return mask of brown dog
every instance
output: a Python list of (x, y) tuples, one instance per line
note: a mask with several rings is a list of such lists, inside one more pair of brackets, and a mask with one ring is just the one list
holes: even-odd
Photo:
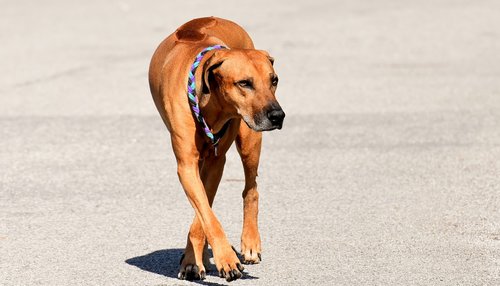
[[(258, 196), (256, 179), (261, 147), (262, 133), (256, 131), (280, 129), (285, 115), (275, 97), (277, 78), (272, 65), (274, 60), (264, 51), (255, 50), (252, 40), (242, 28), (233, 22), (218, 18), (211, 17), (195, 19), (183, 25), (161, 43), (152, 57), (149, 72), (149, 83), (155, 104), (171, 135), (172, 146), (177, 160), (179, 179), (188, 198), (196, 213), (188, 235), (187, 244), (179, 272), (179, 279), (204, 279), (206, 273), (203, 261), (208, 261), (206, 250), (208, 241), (213, 251), (215, 263), (220, 275), (228, 281), (240, 278), (243, 268), (235, 252), (230, 245), (221, 225), (211, 208), (222, 175), (225, 162), (225, 154), (234, 140), (243, 164), (245, 176), (245, 185), (243, 193), (244, 215), (243, 229), (241, 237), (241, 250), (243, 257), (243, 263), (260, 263), (261, 243), (257, 220), (258, 212)], [(196, 91), (202, 116), (212, 132), (221, 136), (218, 146), (214, 144), (205, 133), (203, 127), (194, 115), (187, 97), (188, 73), (198, 53), (204, 49), (214, 45), (224, 45), (227, 49), (211, 50), (204, 55), (194, 75)]]

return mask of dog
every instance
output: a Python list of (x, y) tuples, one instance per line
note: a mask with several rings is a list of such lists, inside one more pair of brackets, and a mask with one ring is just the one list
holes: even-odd
[(244, 264), (252, 264), (261, 262), (261, 241), (258, 226), (258, 203), (259, 197), (256, 180), (262, 143), (262, 131), (281, 129), (285, 115), (275, 96), (278, 79), (273, 67), (274, 60), (267, 52), (255, 49), (252, 40), (244, 29), (232, 21), (214, 17), (193, 19), (183, 25), (161, 42), (152, 57), (149, 70), (149, 81), (152, 97), (162, 119), (171, 135), (171, 141), (177, 164), (177, 171), (180, 182), (195, 213), (188, 235), (186, 247), (180, 265), (178, 279), (197, 280), (206, 278), (207, 252), (207, 242), (212, 248), (215, 264), (220, 276), (228, 281), (241, 278), (243, 268), (235, 250), (230, 244), (218, 219), (211, 208), (224, 169), (226, 153), (234, 141), (242, 161), (245, 177), (245, 186), (243, 192), (244, 219), (241, 240), (241, 255)]

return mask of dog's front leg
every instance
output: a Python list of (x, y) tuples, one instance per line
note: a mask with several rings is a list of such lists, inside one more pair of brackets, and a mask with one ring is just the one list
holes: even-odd
[(178, 158), (178, 174), (180, 181), (189, 200), (195, 211), (198, 220), (208, 241), (212, 248), (217, 269), (222, 277), (229, 281), (237, 279), (241, 277), (240, 269), (243, 269), (238, 258), (229, 243), (221, 225), (212, 210), (201, 180), (199, 170), (198, 160)]
[[(195, 216), (189, 231), (186, 248), (182, 259), (178, 276), (181, 279), (191, 280), (204, 279), (206, 275), (206, 267), (210, 264), (208, 254), (205, 234), (200, 221), (196, 215)], [(221, 155), (217, 156), (210, 156), (204, 159), (200, 167), (200, 174), (209, 203), (212, 206), (222, 175), (226, 159), (225, 155)]]
[(251, 130), (245, 124), (241, 124), (236, 140), (236, 146), (241, 158), (245, 175), (245, 187), (242, 195), (244, 208), (244, 215), (243, 228), (241, 238), (241, 252), (244, 258), (243, 263), (248, 264), (255, 264), (261, 262), (261, 241), (258, 226), (258, 214), (259, 194), (257, 190), (257, 185), (256, 180), (260, 156), (262, 139), (262, 134)]

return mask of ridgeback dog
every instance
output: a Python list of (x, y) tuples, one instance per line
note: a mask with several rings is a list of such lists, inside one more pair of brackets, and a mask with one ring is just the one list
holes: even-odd
[(178, 276), (182, 280), (204, 279), (206, 275), (205, 265), (208, 265), (207, 242), (212, 248), (215, 264), (221, 278), (231, 281), (241, 277), (243, 268), (235, 251), (230, 244), (219, 221), (211, 208), (225, 165), (225, 155), (234, 140), (242, 162), (245, 176), (245, 186), (243, 192), (243, 226), (241, 238), (241, 255), (245, 264), (259, 263), (261, 259), (261, 241), (257, 223), (259, 197), (256, 180), (261, 149), (262, 131), (281, 129), (285, 115), (275, 97), (278, 78), (273, 68), (273, 60), (267, 52), (255, 49), (251, 38), (240, 26), (230, 21), (213, 17), (195, 19), (183, 25), (161, 43), (152, 57), (149, 72), (150, 89), (156, 106), (171, 136), (171, 141), (177, 164), (177, 171), (180, 182), (195, 213), (188, 237)]

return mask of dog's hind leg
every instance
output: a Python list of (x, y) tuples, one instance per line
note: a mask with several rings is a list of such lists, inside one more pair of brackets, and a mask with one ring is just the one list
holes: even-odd
[(243, 199), (244, 218), (241, 239), (241, 252), (244, 258), (242, 263), (251, 264), (259, 263), (261, 260), (261, 241), (258, 226), (258, 206), (259, 194), (257, 190), (257, 185), (256, 180), (260, 156), (262, 139), (262, 133), (256, 132), (252, 130), (245, 124), (241, 124), (236, 140), (236, 146), (241, 158), (245, 175), (245, 187), (242, 195)]

